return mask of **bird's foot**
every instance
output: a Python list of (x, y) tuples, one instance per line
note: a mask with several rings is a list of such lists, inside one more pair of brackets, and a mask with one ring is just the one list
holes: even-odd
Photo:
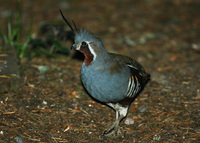
[(124, 135), (121, 131), (119, 126), (119, 122), (117, 120), (110, 128), (103, 133), (103, 136), (115, 137), (119, 136), (124, 137)]
[(109, 137), (113, 138), (120, 137), (124, 138), (124, 134), (122, 133), (120, 129), (115, 130), (117, 129), (114, 130), (107, 133), (107, 131), (105, 131), (103, 135)]

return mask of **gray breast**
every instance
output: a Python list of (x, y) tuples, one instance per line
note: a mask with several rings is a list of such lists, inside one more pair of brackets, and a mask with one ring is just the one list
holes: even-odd
[(127, 89), (129, 81), (130, 73), (129, 69), (126, 66), (119, 71), (114, 73), (112, 71), (108, 70), (105, 69), (105, 67), (104, 65), (104, 69), (98, 68), (94, 68), (92, 65), (87, 67), (85, 64), (83, 64), (81, 70), (81, 77), (83, 84), (86, 89), (90, 94), (92, 97), (102, 102), (115, 102), (121, 100), (126, 97)]

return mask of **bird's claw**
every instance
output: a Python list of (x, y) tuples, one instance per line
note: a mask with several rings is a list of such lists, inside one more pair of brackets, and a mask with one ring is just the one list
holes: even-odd
[(113, 128), (112, 130), (107, 130), (101, 135), (111, 137), (115, 137), (119, 136), (124, 137), (124, 135), (121, 131), (120, 129), (116, 129), (113, 131), (112, 132)]

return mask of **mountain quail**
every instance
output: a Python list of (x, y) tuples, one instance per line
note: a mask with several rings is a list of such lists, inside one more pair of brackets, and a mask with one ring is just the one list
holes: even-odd
[(119, 125), (123, 118), (125, 118), (128, 112), (130, 105), (135, 98), (141, 91), (144, 87), (146, 83), (149, 79), (149, 74), (145, 72), (144, 67), (134, 60), (128, 57), (112, 53), (108, 53), (104, 48), (104, 46), (101, 40), (97, 38), (94, 34), (90, 33), (88, 30), (84, 29), (78, 30), (74, 22), (72, 21), (74, 29), (68, 20), (63, 16), (61, 9), (60, 12), (64, 20), (73, 32), (74, 32), (75, 36), (74, 40), (75, 44), (71, 48), (79, 51), (83, 53), (85, 57), (81, 70), (81, 79), (83, 84), (85, 88), (92, 97), (98, 101), (111, 107), (116, 111), (116, 119), (113, 125), (109, 129), (104, 132), (104, 135), (110, 133), (113, 129), (115, 135), (123, 135), (120, 130)]

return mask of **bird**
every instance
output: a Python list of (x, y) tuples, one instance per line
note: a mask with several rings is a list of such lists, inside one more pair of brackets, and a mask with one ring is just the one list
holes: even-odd
[(145, 71), (144, 67), (135, 60), (129, 57), (113, 53), (107, 52), (104, 46), (102, 41), (87, 29), (78, 29), (76, 25), (72, 19), (71, 24), (65, 17), (60, 9), (59, 10), (61, 15), (64, 20), (74, 34), (74, 43), (71, 48), (71, 49), (79, 51), (83, 53), (85, 57), (81, 69), (81, 80), (85, 89), (90, 95), (93, 98), (99, 102), (108, 106), (114, 109), (116, 113), (116, 118), (114, 123), (105, 131), (104, 131), (103, 135), (113, 134), (116, 136), (121, 136), (125, 135), (121, 132), (120, 126), (120, 122), (127, 116), (129, 107), (134, 100), (137, 96), (143, 89), (146, 84), (150, 79), (150, 75)]

